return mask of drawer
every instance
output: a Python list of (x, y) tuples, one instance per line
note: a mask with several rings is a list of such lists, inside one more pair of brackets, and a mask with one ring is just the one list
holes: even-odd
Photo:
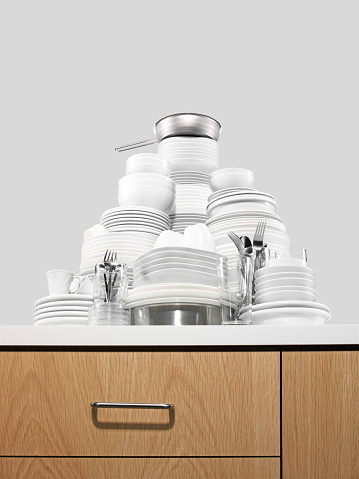
[[(179, 350), (87, 351), (0, 351), (0, 378), (2, 386), (2, 399), (0, 413), (0, 455), (53, 456), (280, 456), (280, 360), (278, 351)], [(92, 401), (130, 403), (167, 403), (175, 405), (171, 410), (135, 409), (96, 409), (90, 406)]]
[(123, 479), (143, 478), (150, 479), (161, 479), (165, 478), (178, 479), (260, 479), (280, 479), (280, 458), (144, 458), (4, 458), (0, 458), (0, 465), (1, 477), (9, 479), (84, 479), (112, 479), (116, 477)]

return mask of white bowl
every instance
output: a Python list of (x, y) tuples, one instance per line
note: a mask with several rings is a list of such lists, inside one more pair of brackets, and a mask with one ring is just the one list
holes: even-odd
[(141, 154), (137, 154), (130, 157), (126, 160), (126, 175), (134, 174), (139, 173), (152, 173), (164, 175), (169, 177), (171, 172), (170, 166), (167, 159), (157, 154), (147, 153), (143, 153)]
[(255, 304), (261, 304), (269, 302), (280, 301), (291, 301), (295, 300), (302, 301), (316, 301), (316, 293), (312, 291), (288, 289), (289, 290), (280, 290), (267, 292), (261, 292), (261, 294), (255, 296)]
[(142, 185), (147, 186), (157, 186), (168, 189), (173, 192), (175, 192), (176, 186), (175, 182), (169, 177), (165, 176), (161, 174), (151, 173), (134, 173), (129, 175), (123, 176), (118, 182), (118, 188)]
[(175, 200), (176, 198), (175, 193), (166, 188), (153, 185), (129, 185), (119, 188), (118, 195), (118, 201), (120, 206), (148, 206), (159, 210), (168, 214), (172, 211), (175, 204)]
[(211, 175), (209, 183), (210, 187), (213, 192), (229, 188), (253, 188), (255, 181), (254, 173), (249, 170), (241, 168), (225, 168), (214, 171)]
[(274, 279), (268, 279), (261, 282), (255, 281), (255, 288), (257, 293), (268, 288), (284, 287), (288, 289), (292, 289), (292, 287), (304, 287), (315, 288), (316, 284), (314, 280), (309, 275), (309, 278), (298, 277), (294, 276), (290, 277), (286, 276), (282, 276), (282, 277)]

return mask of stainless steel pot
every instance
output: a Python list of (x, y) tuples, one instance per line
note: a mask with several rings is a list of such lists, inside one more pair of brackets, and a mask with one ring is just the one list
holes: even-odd
[(138, 142), (117, 147), (115, 150), (121, 152), (153, 144), (158, 143), (167, 138), (174, 137), (200, 137), (212, 139), (218, 141), (219, 135), (221, 131), (221, 126), (218, 121), (206, 115), (194, 113), (179, 113), (167, 116), (161, 119), (155, 124), (154, 129), (156, 137), (151, 139)]

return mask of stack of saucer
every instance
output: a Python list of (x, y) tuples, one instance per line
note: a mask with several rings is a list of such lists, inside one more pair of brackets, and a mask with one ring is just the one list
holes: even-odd
[(307, 266), (306, 261), (296, 258), (282, 258), (267, 262), (266, 266), (256, 271), (254, 281), (255, 291), (252, 324), (322, 324), (326, 322), (330, 319), (329, 308), (316, 302), (315, 276), (313, 270)]
[(88, 310), (93, 304), (93, 297), (89, 295), (77, 294), (64, 294), (62, 295), (55, 295), (43, 297), (36, 301), (35, 305), (34, 322), (34, 326), (57, 325), (87, 325), (88, 321)]
[(219, 147), (217, 141), (208, 138), (198, 137), (171, 137), (163, 140), (158, 144), (157, 153), (163, 157), (169, 162), (172, 174), (176, 172), (184, 171), (185, 172), (191, 171), (209, 174), (219, 168)]

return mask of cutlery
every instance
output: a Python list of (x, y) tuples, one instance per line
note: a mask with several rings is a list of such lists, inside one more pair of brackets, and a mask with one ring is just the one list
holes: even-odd
[(262, 253), (264, 234), (266, 226), (266, 222), (262, 221), (260, 221), (257, 225), (253, 239), (253, 246), (255, 251), (254, 268), (254, 272), (258, 270), (260, 267), (260, 258)]

